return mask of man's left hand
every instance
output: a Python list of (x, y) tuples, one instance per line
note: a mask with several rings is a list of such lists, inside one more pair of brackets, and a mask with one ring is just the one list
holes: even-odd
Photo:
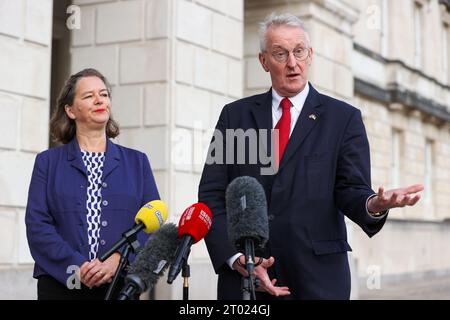
[(421, 195), (416, 193), (424, 190), (424, 186), (420, 184), (416, 184), (405, 188), (401, 188), (385, 191), (383, 187), (379, 187), (377, 195), (369, 199), (368, 206), (369, 212), (374, 213), (382, 212), (388, 210), (392, 208), (400, 207), (411, 206), (415, 205), (420, 199)]

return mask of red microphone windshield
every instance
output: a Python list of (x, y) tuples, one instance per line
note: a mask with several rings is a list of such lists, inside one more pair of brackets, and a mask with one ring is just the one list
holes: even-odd
[(203, 203), (196, 203), (187, 208), (183, 213), (179, 222), (178, 234), (180, 238), (185, 235), (189, 235), (193, 237), (195, 243), (199, 241), (205, 237), (209, 230), (211, 226), (212, 222), (212, 214), (209, 208)]

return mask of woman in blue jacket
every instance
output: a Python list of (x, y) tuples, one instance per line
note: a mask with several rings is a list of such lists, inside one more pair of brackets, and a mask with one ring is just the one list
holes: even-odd
[[(71, 76), (67, 81), (57, 101), (57, 107), (50, 122), (51, 133), (54, 139), (63, 145), (45, 151), (37, 155), (30, 184), (25, 219), (29, 246), (35, 264), (33, 276), (38, 279), (38, 299), (103, 299), (114, 274), (118, 266), (120, 255), (115, 253), (102, 263), (97, 259), (110, 248), (121, 237), (122, 233), (133, 226), (135, 215), (142, 205), (152, 200), (160, 199), (147, 156), (141, 152), (117, 145), (109, 140), (119, 134), (119, 126), (111, 117), (110, 87), (104, 76), (94, 69), (85, 69)], [(146, 240), (147, 236), (141, 232), (137, 237), (142, 246)], [(81, 285), (76, 284), (77, 279), (81, 280)]]

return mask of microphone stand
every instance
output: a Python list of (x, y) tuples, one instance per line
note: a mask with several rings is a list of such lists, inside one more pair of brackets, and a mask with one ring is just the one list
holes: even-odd
[[(118, 282), (120, 274), (126, 266), (130, 252), (135, 253), (140, 246), (139, 242), (137, 239), (137, 233), (132, 234), (129, 232), (122, 235), (126, 240), (125, 244), (125, 248), (123, 250), (120, 254), (121, 258), (118, 266), (115, 273), (112, 281), (109, 287), (106, 295), (104, 300), (111, 300), (114, 289)], [(103, 263), (109, 256), (114, 253), (110, 251), (103, 255), (100, 259)]]
[(254, 243), (252, 239), (248, 238), (245, 241), (244, 249), (245, 255), (245, 265), (248, 275), (247, 277), (242, 277), (242, 288), (243, 300), (252, 300), (256, 300), (255, 290), (254, 263), (255, 256)]
[(125, 244), (130, 245), (134, 251), (138, 249), (140, 245), (138, 240), (137, 239), (137, 233), (141, 231), (141, 230), (145, 228), (144, 224), (140, 224), (125, 232), (122, 234), (122, 238), (118, 241), (106, 252), (98, 259), (102, 262), (103, 262), (119, 249), (121, 247)]
[(191, 250), (190, 247), (193, 243), (193, 239), (190, 235), (189, 237), (184, 238), (179, 245), (176, 252), (175, 253), (175, 260), (173, 261), (169, 270), (167, 282), (170, 284), (174, 281), (183, 267), (187, 262)]
[(190, 267), (186, 260), (185, 259), (183, 264), (182, 271), (182, 277), (184, 278), (183, 287), (183, 300), (189, 300), (189, 283), (190, 271)]

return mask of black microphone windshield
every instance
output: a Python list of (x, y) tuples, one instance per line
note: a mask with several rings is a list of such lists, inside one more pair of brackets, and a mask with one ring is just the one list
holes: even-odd
[(153, 287), (169, 265), (173, 258), (180, 241), (178, 238), (178, 227), (172, 223), (166, 223), (157, 231), (150, 236), (145, 245), (136, 257), (135, 261), (130, 266), (127, 277), (138, 276), (145, 284), (147, 289)]
[(243, 176), (234, 179), (228, 186), (226, 192), (226, 205), (228, 225), (228, 235), (231, 242), (239, 250), (243, 249), (245, 239), (252, 239), (256, 247), (263, 248), (269, 237), (268, 217), (266, 196), (263, 187), (255, 178), (247, 176)]

